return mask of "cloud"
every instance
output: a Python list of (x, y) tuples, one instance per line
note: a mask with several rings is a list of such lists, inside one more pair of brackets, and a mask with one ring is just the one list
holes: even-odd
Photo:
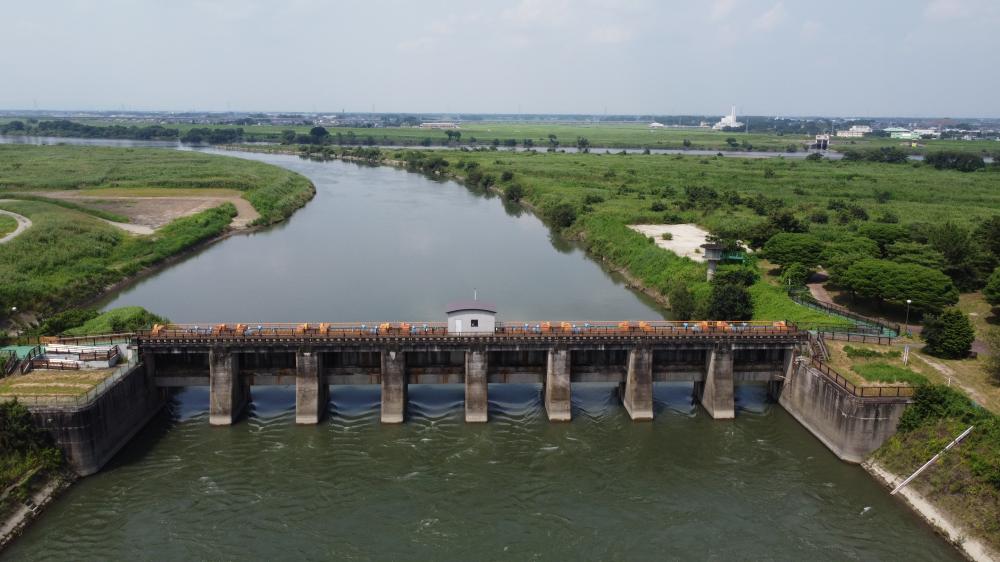
[(801, 25), (800, 36), (804, 39), (808, 40), (817, 38), (817, 37), (823, 29), (823, 25), (820, 23), (813, 20), (807, 20)]
[(924, 17), (927, 19), (937, 21), (957, 19), (967, 17), (971, 14), (972, 8), (968, 3), (961, 0), (933, 0), (927, 4), (924, 10)]
[(632, 31), (622, 26), (616, 25), (598, 27), (591, 30), (589, 37), (592, 42), (603, 44), (619, 44), (629, 41), (634, 35)]
[(759, 16), (753, 19), (750, 26), (755, 30), (767, 32), (772, 30), (782, 23), (788, 17), (783, 2), (779, 1), (768, 10)]
[(520, 0), (516, 6), (503, 11), (502, 15), (503, 19), (516, 24), (526, 26), (540, 25), (557, 26), (565, 23), (571, 13), (571, 8), (568, 0)]
[(737, 4), (737, 0), (715, 0), (712, 4), (709, 17), (713, 21), (717, 21), (723, 19), (731, 13)]

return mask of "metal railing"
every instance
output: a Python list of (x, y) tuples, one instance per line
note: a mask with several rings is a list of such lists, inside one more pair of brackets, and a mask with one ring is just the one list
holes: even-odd
[(177, 324), (156, 326), (150, 330), (139, 332), (136, 337), (141, 340), (168, 340), (172, 339), (195, 340), (222, 339), (291, 339), (305, 337), (329, 339), (374, 337), (467, 337), (498, 336), (517, 337), (575, 335), (656, 336), (695, 336), (708, 335), (729, 336), (796, 335), (800, 332), (795, 325), (786, 322), (742, 321), (729, 322), (721, 321), (684, 322), (674, 321), (623, 321), (619, 322), (597, 321), (536, 321), (498, 323), (492, 332), (450, 332), (446, 323), (434, 322), (419, 323), (395, 322), (335, 324), (330, 323), (310, 324), (271, 323), (265, 324), (219, 324), (211, 325)]
[(854, 322), (855, 326), (850, 329), (855, 332), (865, 328), (874, 328), (880, 330), (880, 333), (897, 336), (901, 333), (901, 325), (888, 323), (856, 313), (837, 305), (818, 300), (809, 293), (807, 289), (797, 288), (788, 292), (790, 298), (795, 302), (801, 305), (821, 310), (830, 314), (843, 317)]
[(820, 337), (835, 340), (863, 343), (869, 343), (883, 345), (891, 345), (895, 338), (887, 336), (839, 332), (828, 332), (822, 331), (818, 333)]
[(35, 345), (22, 360), (20, 364), (20, 373), (25, 374), (31, 371), (33, 367), (33, 359), (43, 354), (44, 351), (41, 345)]
[(853, 383), (845, 378), (836, 371), (815, 357), (812, 357), (811, 366), (823, 374), (830, 380), (843, 388), (855, 396), (865, 398), (883, 398), (912, 397), (915, 392), (915, 387), (906, 385), (886, 386), (860, 386)]
[(31, 360), (31, 370), (80, 370), (80, 364), (74, 361), (41, 359), (36, 358)]
[(135, 333), (111, 333), (86, 336), (75, 336), (69, 337), (65, 336), (61, 336), (46, 338), (40, 343), (46, 343), (68, 345), (95, 346), (121, 344), (127, 344), (135, 338)]
[(14, 396), (0, 396), (0, 401), (10, 401), (15, 400), (28, 406), (81, 407), (89, 405), (105, 392), (120, 381), (140, 363), (135, 357), (129, 357), (127, 361), (117, 366), (109, 376), (83, 394), (73, 395), (40, 395)]

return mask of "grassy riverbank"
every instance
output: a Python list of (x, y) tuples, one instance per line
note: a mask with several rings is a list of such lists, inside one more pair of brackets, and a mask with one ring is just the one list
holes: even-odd
[(26, 408), (15, 400), (0, 402), (0, 471), (0, 518), (5, 517), (26, 495), (30, 491), (33, 484), (45, 479), (49, 475), (60, 469), (62, 465), (62, 453), (54, 446), (46, 433), (32, 424), (30, 416)]
[(894, 473), (907, 476), (937, 453), (969, 426), (976, 426), (970, 436), (911, 484), (934, 505), (948, 514), (949, 518), (1000, 552), (1000, 417), (974, 405), (963, 395), (947, 386), (922, 386), (918, 391), (915, 404), (907, 409), (900, 423), (899, 432), (874, 454), (873, 459)]
[(0, 207), (28, 217), (35, 224), (21, 235), (0, 248), (0, 305), (5, 312), (15, 305), (22, 312), (35, 311), (49, 313), (99, 294), (104, 288), (226, 232), (237, 211), (230, 202), (174, 220), (151, 235), (134, 236), (100, 219), (109, 218), (92, 209), (45, 198), (46, 191), (84, 189), (89, 193), (112, 188), (117, 196), (130, 189), (175, 188), (184, 190), (225, 188), (239, 190), (260, 214), (257, 225), (281, 221), (311, 198), (315, 189), (305, 177), (271, 165), (234, 158), (168, 150), (65, 146), (34, 146), (0, 145), (0, 199), (17, 198), (29, 190), (31, 195), (20, 200), (0, 203)]
[[(704, 265), (659, 248), (645, 237), (627, 227), (632, 224), (694, 223), (716, 233), (734, 233), (745, 239), (768, 225), (775, 213), (783, 214), (822, 240), (853, 247), (859, 243), (876, 245), (876, 241), (863, 236), (865, 225), (899, 223), (901, 229), (915, 223), (937, 225), (947, 222), (970, 228), (1000, 210), (1000, 194), (994, 189), (997, 172), (964, 173), (937, 170), (919, 163), (887, 164), (869, 162), (766, 160), (670, 155), (623, 155), (437, 151), (433, 152), (383, 151), (375, 160), (402, 161), (421, 171), (463, 179), (470, 187), (495, 189), (532, 207), (551, 224), (583, 242), (591, 252), (614, 267), (625, 271), (653, 293), (663, 296), (680, 284), (687, 286), (703, 306), (709, 292)], [(804, 324), (829, 323), (833, 318), (791, 303), (775, 278), (765, 277), (751, 289), (757, 319), (790, 319)], [(852, 215), (835, 209), (843, 201), (850, 202)], [(356, 152), (346, 148), (339, 153), (350, 157)]]

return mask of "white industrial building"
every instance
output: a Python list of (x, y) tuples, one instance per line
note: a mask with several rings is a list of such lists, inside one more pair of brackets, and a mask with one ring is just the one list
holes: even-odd
[(852, 125), (849, 129), (836, 131), (836, 137), (857, 138), (863, 137), (866, 134), (872, 133), (872, 129), (870, 126), (860, 125)]
[(652, 122), (647, 126), (651, 129), (658, 129), (663, 128), (666, 126), (664, 124), (657, 122)]
[(712, 130), (722, 130), (726, 128), (737, 128), (742, 127), (744, 123), (737, 121), (736, 118), (735, 106), (731, 106), (731, 114), (721, 117), (720, 121), (712, 126)]
[(464, 300), (451, 303), (447, 306), (448, 334), (463, 334), (484, 333), (491, 334), (495, 332), (496, 320), (496, 306), (489, 302), (474, 300)]

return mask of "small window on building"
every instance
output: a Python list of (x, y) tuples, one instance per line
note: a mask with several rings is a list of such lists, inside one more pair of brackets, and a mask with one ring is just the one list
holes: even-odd
[(479, 327), (479, 320), (477, 319), (471, 319), (470, 322), (470, 327), (476, 328), (474, 327)]

